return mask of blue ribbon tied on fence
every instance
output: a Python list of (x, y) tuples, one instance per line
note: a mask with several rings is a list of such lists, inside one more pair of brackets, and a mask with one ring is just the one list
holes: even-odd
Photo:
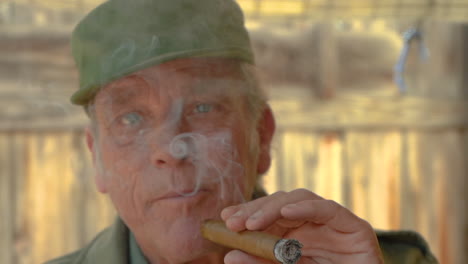
[(426, 46), (421, 32), (418, 28), (411, 28), (405, 32), (404, 31), (403, 38), (404, 43), (403, 48), (400, 55), (398, 60), (394, 68), (394, 79), (399, 89), (400, 93), (404, 94), (407, 90), (407, 88), (404, 77), (405, 68), (409, 53), (410, 46), (412, 42), (417, 41), (419, 45), (419, 58), (423, 61), (427, 60), (429, 56), (429, 51)]

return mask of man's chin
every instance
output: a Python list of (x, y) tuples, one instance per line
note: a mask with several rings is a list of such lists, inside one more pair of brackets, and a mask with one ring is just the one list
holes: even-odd
[(213, 243), (205, 239), (200, 236), (195, 239), (180, 241), (179, 240), (178, 245), (174, 248), (178, 249), (174, 253), (180, 258), (181, 262), (187, 262), (213, 255), (217, 253), (221, 254), (226, 250), (220, 246)]
[(211, 256), (218, 254), (221, 255), (225, 253), (225, 249), (224, 248), (209, 241), (203, 238), (200, 231), (201, 220), (180, 219), (179, 221), (175, 221), (167, 231), (163, 234), (155, 235), (154, 241), (156, 248), (158, 248), (162, 256), (170, 262), (180, 263), (184, 263)]

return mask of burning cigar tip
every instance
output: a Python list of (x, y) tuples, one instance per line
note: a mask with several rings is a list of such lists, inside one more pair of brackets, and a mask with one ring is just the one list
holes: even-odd
[(302, 245), (296, 239), (284, 239), (280, 237), (266, 233), (257, 231), (248, 231), (234, 232), (228, 229), (222, 221), (214, 220), (207, 220), (202, 224), (201, 231), (203, 237), (215, 243), (234, 249), (238, 249), (250, 254), (263, 258), (279, 262), (285, 264), (295, 264), (300, 258)]

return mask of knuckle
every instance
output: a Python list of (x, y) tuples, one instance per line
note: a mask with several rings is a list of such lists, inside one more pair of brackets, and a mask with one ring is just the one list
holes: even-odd
[(340, 204), (333, 200), (329, 199), (325, 200), (330, 206), (337, 207), (342, 207)]
[(272, 194), (272, 199), (270, 201), (274, 203), (283, 201), (287, 196), (287, 192), (281, 191), (276, 192), (273, 196)]
[(279, 196), (283, 196), (287, 193), (284, 191), (278, 191), (274, 193), (270, 196), (275, 196), (275, 197)]
[(325, 202), (329, 207), (334, 208), (332, 209), (336, 211), (343, 210), (347, 210), (347, 209), (337, 202), (333, 200), (325, 200)]
[(290, 192), (292, 194), (300, 196), (304, 196), (305, 197), (313, 195), (314, 194), (310, 191), (304, 188), (299, 188), (301, 189), (297, 189)]
[(249, 213), (252, 209), (250, 208), (254, 205), (250, 202), (246, 202), (248, 203), (244, 203), (238, 206), (238, 208), (236, 208), (235, 212), (238, 213)]

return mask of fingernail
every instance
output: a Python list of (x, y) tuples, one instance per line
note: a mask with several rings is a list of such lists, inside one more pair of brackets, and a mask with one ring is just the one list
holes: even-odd
[(221, 212), (221, 216), (223, 220), (224, 220), (230, 216), (232, 211), (234, 211), (236, 208), (233, 206), (229, 207), (228, 207), (222, 210)]
[(224, 262), (225, 264), (229, 264), (236, 263), (236, 260), (239, 259), (240, 255), (240, 252), (238, 250), (234, 250), (227, 253), (224, 258)]
[(234, 214), (231, 216), (231, 218), (236, 217), (241, 217), (239, 216), (243, 215), (243, 211), (241, 210), (238, 211)]
[(259, 218), (263, 215), (263, 211), (261, 210), (257, 211), (256, 213), (249, 217), (249, 220), (255, 220)]

